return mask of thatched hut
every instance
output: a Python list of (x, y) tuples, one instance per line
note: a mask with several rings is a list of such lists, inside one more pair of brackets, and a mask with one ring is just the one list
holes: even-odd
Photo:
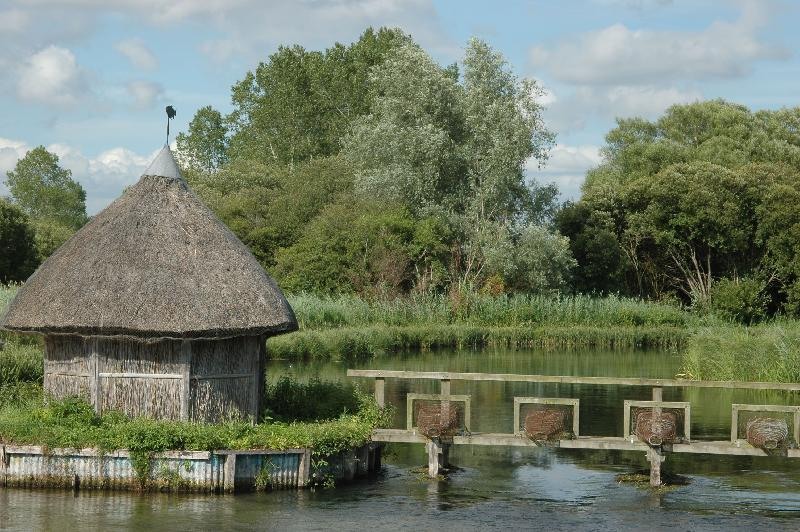
[(283, 294), (246, 247), (193, 193), (182, 177), (171, 151), (165, 146), (137, 183), (88, 223), (40, 266), (18, 293), (0, 320), (0, 328), (45, 336), (44, 389), (57, 398), (85, 394), (98, 412), (114, 409), (130, 414), (165, 419), (215, 422), (236, 417), (256, 418), (263, 389), (265, 338), (297, 329), (296, 318)]

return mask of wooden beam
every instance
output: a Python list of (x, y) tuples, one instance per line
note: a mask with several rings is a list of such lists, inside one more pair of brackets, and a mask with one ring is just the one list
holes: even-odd
[[(458, 445), (502, 446), (521, 447), (537, 447), (550, 446), (573, 449), (591, 449), (633, 451), (645, 452), (651, 447), (637, 440), (633, 441), (619, 437), (603, 437), (583, 436), (570, 440), (562, 440), (544, 445), (533, 441), (527, 438), (504, 433), (473, 433), (468, 436), (454, 436), (452, 443)], [(744, 443), (737, 445), (727, 441), (697, 441), (686, 444), (673, 444), (670, 452), (685, 454), (710, 454), (740, 456), (768, 456), (767, 452)], [(428, 439), (414, 432), (401, 429), (376, 429), (373, 433), (372, 439), (376, 442), (407, 443), (428, 443)], [(800, 458), (800, 449), (788, 449), (786, 458)]]
[(385, 406), (385, 378), (376, 378), (375, 381), (374, 397), (379, 407), (382, 408)]
[(183, 373), (177, 374), (135, 373), (121, 372), (98, 372), (98, 378), (128, 378), (151, 379), (183, 379)]
[(237, 454), (227, 454), (225, 457), (225, 462), (223, 468), (223, 490), (227, 493), (233, 493), (235, 490), (235, 482), (236, 462)]
[(747, 381), (712, 381), (677, 379), (627, 378), (599, 377), (585, 377), (538, 375), (442, 372), (425, 372), (394, 370), (359, 370), (349, 369), (346, 374), (350, 377), (415, 379), (442, 380), (523, 382), (569, 384), (646, 386), (651, 387), (715, 388), (725, 388), (767, 390), (800, 391), (800, 383), (757, 382)]
[(184, 421), (188, 421), (190, 416), (191, 386), (192, 347), (190, 339), (184, 339), (181, 343), (181, 348), (180, 357), (182, 369), (181, 390), (180, 413), (180, 419)]
[(91, 350), (89, 374), (90, 372), (89, 382), (92, 406), (99, 415), (101, 413), (100, 404), (100, 383), (98, 344), (99, 340), (97, 338), (90, 340)]

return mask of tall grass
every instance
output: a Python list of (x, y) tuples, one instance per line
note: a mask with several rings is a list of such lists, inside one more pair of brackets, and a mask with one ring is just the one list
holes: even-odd
[(674, 349), (681, 347), (689, 333), (687, 329), (672, 327), (593, 327), (589, 326), (539, 327), (528, 326), (498, 327), (465, 324), (447, 325), (424, 325), (394, 326), (377, 325), (351, 328), (340, 328), (302, 331), (269, 339), (267, 343), (267, 350), (271, 357), (290, 360), (327, 359), (351, 361), (362, 360), (410, 349), (467, 348), (497, 347), (559, 349), (564, 350), (594, 348), (610, 349), (651, 348)]
[(542, 296), (515, 295), (498, 297), (476, 294), (465, 294), (454, 297), (442, 295), (415, 296), (390, 300), (367, 301), (356, 296), (320, 296), (309, 294), (296, 294), (287, 297), (295, 311), (302, 329), (315, 329), (372, 325), (380, 324), (389, 326), (463, 324), (495, 326), (560, 325), (672, 326), (679, 327), (705, 324), (714, 319), (686, 312), (674, 305), (613, 296), (600, 298), (581, 295), (555, 298)]
[(4, 347), (0, 352), (0, 386), (11, 383), (18, 382), (41, 382), (43, 375), (43, 357), (41, 348), (36, 345), (29, 345), (16, 343), (12, 340), (7, 340)]
[(702, 328), (689, 338), (683, 357), (684, 371), (691, 378), (707, 380), (741, 380), (787, 382), (800, 382), (800, 325), (796, 322), (784, 322), (748, 327), (735, 326)]

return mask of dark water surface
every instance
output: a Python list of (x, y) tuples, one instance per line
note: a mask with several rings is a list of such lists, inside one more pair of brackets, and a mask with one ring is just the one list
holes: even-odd
[[(691, 477), (690, 484), (661, 494), (617, 482), (615, 476), (647, 466), (642, 453), (455, 446), (450, 460), (461, 469), (443, 481), (427, 480), (417, 469), (425, 463), (423, 445), (395, 444), (387, 448), (384, 471), (375, 478), (327, 490), (220, 496), (179, 496), (81, 492), (76, 495), (58, 491), (0, 490), (0, 528), (16, 530), (238, 530), (256, 529), (359, 530), (476, 530), (499, 529), (544, 530), (800, 530), (800, 461), (770, 458), (670, 455), (664, 469)], [(672, 377), (679, 371), (680, 359), (668, 353), (591, 351), (566, 353), (492, 350), (422, 353), (352, 365), (372, 368), (630, 377)], [(631, 387), (452, 382), (452, 394), (472, 394), (473, 431), (511, 432), (514, 396), (580, 397), (582, 434), (621, 435), (623, 399), (649, 399), (650, 389)], [(692, 401), (692, 439), (728, 439), (731, 402), (766, 404), (791, 403), (798, 398), (782, 393), (712, 390), (664, 390), (664, 399)], [(329, 363), (298, 365), (273, 360), (269, 369), (272, 377), (286, 372), (301, 378), (345, 379), (346, 365)], [(436, 393), (438, 382), (389, 380), (386, 386), (387, 400), (398, 406), (396, 427), (403, 426), (405, 392)]]

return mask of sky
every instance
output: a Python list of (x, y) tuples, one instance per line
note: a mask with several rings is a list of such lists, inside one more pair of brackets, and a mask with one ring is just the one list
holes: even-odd
[(324, 49), (336, 42), (351, 43), (369, 26), (399, 27), (412, 35), (441, 65), (460, 61), (467, 39), (477, 35), (503, 54), (519, 77), (532, 77), (544, 86), (545, 120), (558, 137), (545, 168), (530, 160), (527, 175), (542, 183), (556, 182), (564, 199), (577, 199), (586, 170), (601, 162), (600, 148), (617, 117), (640, 116), (654, 120), (670, 105), (721, 97), (759, 110), (798, 105), (800, 90), (800, 31), (800, 0), (533, 0), (527, 1), (363, 0), (0, 0), (0, 175), (0, 195), (5, 195), (4, 176), (29, 149), (42, 144), (56, 154), (86, 190), (89, 215), (102, 209), (138, 177), (165, 140), (165, 105), (172, 104), (178, 110), (171, 131), (184, 131), (196, 110), (206, 105), (230, 112), (230, 87), (283, 44), (299, 44), (309, 49)]

